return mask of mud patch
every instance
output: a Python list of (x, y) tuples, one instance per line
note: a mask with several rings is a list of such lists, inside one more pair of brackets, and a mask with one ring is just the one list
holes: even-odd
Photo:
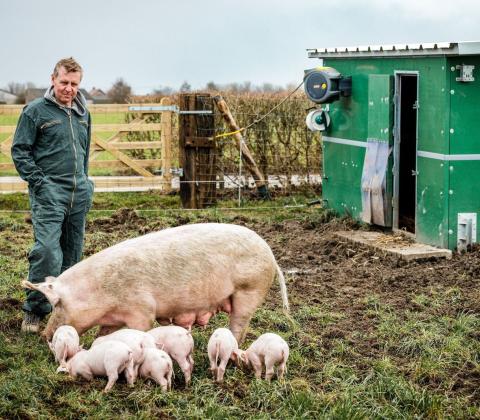
[(21, 319), (10, 319), (6, 321), (5, 321), (0, 324), (0, 331), (5, 332), (14, 332), (18, 334), (20, 330), (22, 321)]
[(146, 218), (139, 216), (135, 210), (127, 208), (121, 208), (113, 213), (110, 217), (105, 217), (99, 218), (87, 223), (87, 230), (95, 230), (99, 228), (104, 231), (109, 232), (116, 231), (122, 229), (126, 224), (130, 227), (135, 226), (137, 228), (146, 224)]
[(0, 299), (0, 309), (17, 309), (21, 307), (22, 303), (22, 302), (17, 299), (13, 298), (2, 298), (4, 299)]

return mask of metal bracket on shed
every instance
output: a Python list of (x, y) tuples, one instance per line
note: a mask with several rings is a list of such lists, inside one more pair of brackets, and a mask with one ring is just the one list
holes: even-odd
[(458, 213), (457, 236), (457, 249), (459, 252), (466, 251), (468, 246), (471, 246), (472, 244), (477, 242), (476, 237), (476, 231), (477, 213)]
[(168, 111), (173, 112), (184, 115), (200, 115), (213, 114), (213, 110), (193, 110), (181, 111), (177, 105), (161, 105), (157, 106), (129, 106), (127, 111), (138, 112), (159, 112)]
[(463, 82), (472, 82), (475, 80), (473, 76), (473, 71), (475, 67), (474, 65), (467, 65), (461, 64), (463, 65), (456, 65), (456, 69), (461, 71), (460, 72), (460, 77), (456, 77), (456, 81)]

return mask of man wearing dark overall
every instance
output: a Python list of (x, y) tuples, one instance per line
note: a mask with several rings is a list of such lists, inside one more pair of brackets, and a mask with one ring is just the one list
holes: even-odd
[[(34, 245), (29, 254), (29, 271), (28, 280), (33, 283), (43, 282), (46, 276), (57, 276), (80, 260), (82, 256), (86, 215), (92, 203), (93, 191), (93, 183), (88, 180), (88, 162), (90, 142), (91, 121), (84, 97), (78, 89), (84, 72), (81, 67), (73, 58), (65, 58), (57, 63), (51, 77), (51, 86), (46, 92), (44, 96), (33, 101), (24, 108), (19, 120), (14, 137), (11, 153), (16, 168), (22, 179), (28, 182), (29, 195), (34, 235)], [(21, 331), (38, 333), (40, 321), (53, 309), (42, 293), (28, 289), (26, 301), (23, 306), (24, 315)]]

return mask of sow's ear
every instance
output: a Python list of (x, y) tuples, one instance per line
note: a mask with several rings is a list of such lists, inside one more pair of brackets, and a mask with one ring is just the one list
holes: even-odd
[(55, 279), (52, 277), (48, 277), (46, 282), (40, 283), (35, 284), (28, 281), (22, 281), (22, 286), (29, 289), (38, 291), (44, 294), (52, 306), (54, 306), (58, 304), (60, 300), (59, 296), (55, 290), (55, 286), (52, 280), (49, 279)]

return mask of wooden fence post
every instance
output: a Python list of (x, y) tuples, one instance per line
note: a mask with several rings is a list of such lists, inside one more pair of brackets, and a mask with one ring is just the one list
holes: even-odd
[(179, 156), (180, 164), (183, 169), (183, 174), (180, 178), (180, 194), (183, 208), (202, 208), (216, 203), (216, 146), (214, 138), (214, 121), (212, 97), (208, 94), (197, 93), (193, 94), (180, 94), (179, 101)]
[[(172, 177), (171, 171), (172, 151), (172, 117), (173, 113), (170, 111), (164, 111), (161, 115), (161, 140), (162, 146), (161, 150), (162, 164), (162, 168), (163, 192), (169, 193), (172, 189), (171, 185)], [(171, 99), (166, 97), (161, 99), (160, 104), (163, 106), (172, 105)]]

